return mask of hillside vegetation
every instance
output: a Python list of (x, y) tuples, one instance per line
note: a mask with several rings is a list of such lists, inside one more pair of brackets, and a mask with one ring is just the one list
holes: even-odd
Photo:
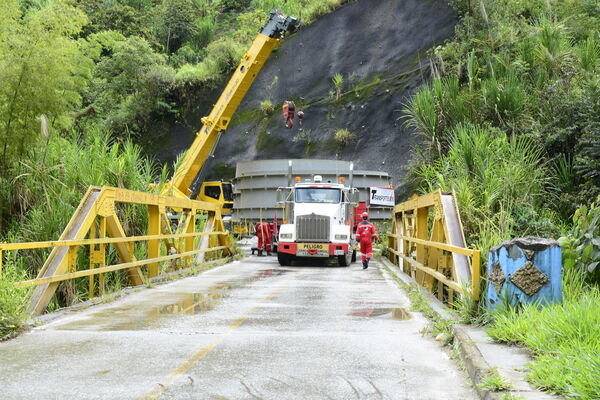
[(463, 15), (454, 40), (435, 49), (432, 61), (434, 79), (418, 91), (406, 108), (409, 117), (405, 121), (424, 137), (426, 145), (420, 152), (420, 158), (412, 170), (416, 185), (424, 192), (439, 187), (445, 190), (456, 189), (471, 243), (484, 249), (506, 238), (530, 234), (557, 237), (579, 204), (590, 204), (600, 192), (600, 115), (599, 46), (600, 6), (596, 1), (485, 0), (478, 2), (460, 2), (455, 5)]
[(454, 40), (435, 49), (432, 55), (433, 80), (418, 91), (406, 107), (404, 121), (424, 137), (424, 145), (411, 169), (412, 182), (424, 193), (435, 189), (456, 190), (469, 243), (486, 252), (488, 248), (512, 237), (534, 235), (557, 238), (563, 234), (564, 302), (541, 309), (536, 305), (504, 309), (491, 315), (490, 335), (497, 340), (528, 346), (535, 355), (528, 378), (538, 386), (569, 398), (600, 399), (600, 350), (597, 332), (600, 304), (600, 207), (600, 55), (600, 2), (584, 0), (482, 0), (454, 3), (463, 16)]

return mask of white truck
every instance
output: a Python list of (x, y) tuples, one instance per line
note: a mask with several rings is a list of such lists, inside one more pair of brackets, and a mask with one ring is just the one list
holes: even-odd
[(278, 246), (278, 260), (281, 266), (289, 265), (299, 257), (322, 258), (335, 258), (340, 266), (346, 267), (356, 260), (354, 226), (354, 200), (358, 191), (350, 185), (346, 186), (343, 179), (338, 182), (322, 182), (322, 176), (315, 175), (311, 181), (299, 182), (292, 187), (279, 188), (282, 200), (278, 202), (280, 206), (285, 206), (284, 223), (279, 227)]

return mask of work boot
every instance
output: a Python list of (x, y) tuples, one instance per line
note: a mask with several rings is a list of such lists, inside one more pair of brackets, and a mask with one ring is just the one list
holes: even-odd
[(363, 269), (367, 269), (368, 267), (368, 262), (369, 261), (365, 260), (363, 262)]

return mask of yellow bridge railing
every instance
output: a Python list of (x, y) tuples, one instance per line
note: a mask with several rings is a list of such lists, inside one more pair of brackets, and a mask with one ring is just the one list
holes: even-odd
[[(193, 266), (207, 259), (218, 259), (232, 254), (233, 250), (229, 238), (229, 233), (225, 230), (218, 205), (184, 198), (145, 193), (110, 187), (90, 187), (59, 239), (55, 241), (20, 243), (0, 243), (0, 275), (2, 271), (2, 262), (7, 252), (14, 252), (30, 263), (33, 258), (26, 258), (22, 252), (51, 250), (36, 278), (18, 282), (16, 287), (32, 287), (29, 310), (33, 314), (41, 314), (50, 302), (61, 282), (74, 279), (88, 277), (88, 298), (95, 297), (97, 287), (100, 294), (104, 293), (105, 273), (125, 270), (132, 285), (141, 285), (148, 279), (159, 275), (167, 270)], [(147, 207), (147, 235), (130, 236), (125, 231), (119, 218), (127, 204)], [(111, 249), (120, 262), (107, 265), (107, 254), (111, 254)], [(147, 267), (147, 273), (143, 273), (140, 267)], [(170, 265), (160, 265), (171, 260)], [(37, 269), (28, 265), (28, 270)], [(84, 259), (87, 265), (80, 265)]]
[(436, 191), (423, 196), (415, 196), (406, 202), (396, 205), (393, 210), (392, 231), (388, 235), (388, 251), (389, 259), (431, 292), (436, 294), (441, 301), (453, 304), (455, 291), (462, 295), (469, 296), (475, 300), (479, 300), (480, 270), (480, 250), (466, 248), (462, 225), (454, 194)]

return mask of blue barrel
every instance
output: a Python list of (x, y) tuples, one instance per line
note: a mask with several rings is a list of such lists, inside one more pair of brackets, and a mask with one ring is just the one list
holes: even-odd
[(488, 285), (485, 297), (488, 308), (494, 310), (501, 304), (509, 303), (513, 306), (520, 304), (536, 303), (540, 306), (562, 301), (562, 254), (561, 249), (557, 241), (549, 239), (534, 237), (525, 237), (503, 242), (489, 251), (487, 273)]

